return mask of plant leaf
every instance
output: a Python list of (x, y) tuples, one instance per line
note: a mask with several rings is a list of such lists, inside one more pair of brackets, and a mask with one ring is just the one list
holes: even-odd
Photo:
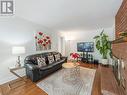
[(100, 37), (101, 36), (95, 36), (94, 39), (96, 39)]

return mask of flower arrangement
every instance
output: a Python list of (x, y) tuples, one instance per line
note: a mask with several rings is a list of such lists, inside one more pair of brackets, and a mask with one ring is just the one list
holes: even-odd
[(35, 35), (36, 45), (36, 50), (46, 50), (51, 49), (51, 41), (50, 37), (41, 32), (37, 32), (36, 37)]
[(72, 62), (75, 63), (79, 60), (77, 59), (81, 56), (77, 53), (70, 53), (71, 59), (72, 57)]

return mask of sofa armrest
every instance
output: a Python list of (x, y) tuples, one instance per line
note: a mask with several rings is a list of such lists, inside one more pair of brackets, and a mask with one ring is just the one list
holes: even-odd
[(39, 65), (29, 64), (25, 64), (26, 72), (26, 76), (32, 80), (34, 82), (38, 81), (40, 77), (40, 75), (39, 70), (40, 70), (38, 66)]
[(62, 56), (62, 59), (66, 60), (65, 61), (66, 63), (68, 58), (69, 57)]
[(25, 67), (29, 69), (30, 70), (34, 70), (39, 69), (39, 66), (38, 65), (30, 64), (25, 64)]

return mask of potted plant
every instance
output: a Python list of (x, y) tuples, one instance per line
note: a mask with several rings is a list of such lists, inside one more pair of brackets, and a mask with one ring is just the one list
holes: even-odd
[(103, 29), (101, 33), (99, 33), (101, 34), (94, 37), (96, 43), (96, 47), (98, 51), (99, 51), (102, 56), (102, 63), (103, 65), (107, 65), (108, 63), (108, 56), (109, 54), (111, 58), (112, 56), (111, 45), (111, 41), (110, 43), (108, 35), (105, 34), (104, 31)]

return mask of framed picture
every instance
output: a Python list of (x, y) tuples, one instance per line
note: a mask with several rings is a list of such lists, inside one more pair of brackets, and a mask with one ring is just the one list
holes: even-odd
[(37, 32), (35, 36), (35, 37), (36, 51), (49, 50), (51, 49), (51, 40), (50, 36), (47, 35), (42, 32)]

